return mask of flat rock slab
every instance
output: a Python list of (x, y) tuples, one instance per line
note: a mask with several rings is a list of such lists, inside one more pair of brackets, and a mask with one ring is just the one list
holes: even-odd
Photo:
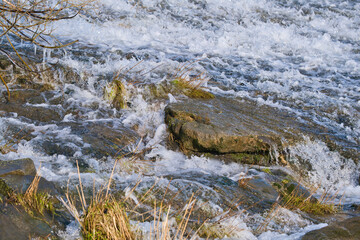
[[(32, 142), (36, 149), (41, 152), (44, 152), (49, 155), (57, 154), (66, 156), (70, 158), (75, 158), (75, 153), (80, 150), (83, 155), (88, 155), (94, 158), (101, 159), (110, 156), (120, 156), (129, 153), (130, 148), (126, 147), (134, 144), (141, 138), (136, 132), (129, 128), (119, 125), (115, 125), (111, 123), (101, 122), (85, 122), (81, 123), (73, 122), (63, 122), (58, 124), (59, 128), (68, 129), (70, 135), (75, 136), (65, 139), (59, 138), (57, 132), (53, 133), (46, 133), (46, 138), (35, 140)], [(78, 156), (76, 160), (80, 160)]]
[(47, 122), (60, 121), (62, 118), (61, 110), (60, 112), (58, 109), (54, 109), (46, 107), (35, 106), (31, 105), (23, 104), (15, 102), (4, 103), (0, 102), (0, 111), (2, 111), (10, 113), (15, 113), (19, 116), (21, 116), (27, 118), (31, 120), (42, 122)]
[(311, 231), (304, 235), (302, 239), (303, 240), (353, 240), (360, 239), (360, 217), (354, 217), (345, 220), (341, 222), (334, 223), (326, 227), (317, 230)]
[(165, 119), (170, 131), (174, 137), (180, 144), (181, 148), (187, 151), (217, 154), (235, 154), (239, 153), (256, 154), (268, 154), (273, 147), (281, 149), (283, 140), (290, 142), (295, 141), (294, 127), (298, 125), (294, 117), (283, 111), (263, 105), (259, 105), (254, 102), (221, 97), (217, 97), (209, 100), (189, 99), (168, 105), (165, 110)]
[(30, 175), (35, 176), (36, 174), (36, 169), (32, 160), (28, 158), (24, 159), (22, 159), (6, 161), (0, 160), (0, 177), (2, 177), (8, 175), (15, 175), (13, 174), (20, 175)]
[(110, 156), (121, 155), (128, 152), (127, 146), (134, 144), (140, 137), (137, 133), (129, 128), (122, 126), (118, 126), (115, 128), (102, 124), (96, 123), (91, 123), (86, 126), (82, 135), (84, 142), (90, 144), (92, 147), (84, 149), (85, 153), (88, 152), (92, 155), (98, 158), (105, 156)]
[[(8, 101), (7, 96), (7, 92), (3, 92), (4, 97), (0, 97), (0, 111), (7, 113), (15, 113), (17, 116), (40, 122), (50, 122), (59, 121), (63, 119), (64, 113), (63, 109), (58, 106), (50, 106), (50, 102), (54, 101), (55, 91), (44, 91), (43, 89), (11, 89), (10, 92), (11, 92), (10, 101)], [(43, 87), (45, 89), (45, 85), (39, 85)]]
[(114, 126), (110, 124), (103, 123), (89, 122), (83, 124), (71, 123), (62, 124), (65, 126), (71, 126), (71, 133), (76, 135), (82, 138), (83, 142), (89, 146), (82, 148), (82, 153), (86, 155), (90, 155), (96, 158), (100, 158), (110, 156), (121, 155), (128, 152), (127, 146), (134, 144), (140, 137), (136, 132), (129, 128), (122, 126)]

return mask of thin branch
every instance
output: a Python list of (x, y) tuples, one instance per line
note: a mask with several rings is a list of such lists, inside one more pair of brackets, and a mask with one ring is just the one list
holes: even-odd
[(10, 101), (10, 95), (11, 97), (10, 91), (7, 85), (7, 84), (3, 78), (1, 74), (0, 73), (0, 77), (7, 90), (8, 96), (8, 101)]

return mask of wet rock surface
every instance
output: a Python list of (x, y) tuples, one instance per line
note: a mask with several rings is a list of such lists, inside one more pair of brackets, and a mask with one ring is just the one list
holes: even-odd
[[(10, 160), (8, 161), (0, 160), (0, 175), (1, 185), (3, 190), (2, 192), (5, 196), (5, 189), (7, 192), (11, 191), (15, 191), (19, 193), (24, 193), (28, 188), (34, 179), (34, 178), (37, 173), (35, 166), (32, 159), (27, 158), (25, 159)], [(54, 184), (42, 177), (40, 177), (38, 187), (38, 191), (55, 195), (55, 194), (59, 194)]]
[(130, 151), (127, 147), (135, 143), (140, 137), (136, 132), (128, 128), (121, 126), (114, 126), (105, 122), (87, 122), (83, 123), (69, 122), (65, 123), (59, 123), (58, 126), (62, 129), (67, 129), (68, 135), (74, 137), (68, 137), (67, 139), (61, 138), (56, 134), (47, 134), (45, 140), (39, 140), (37, 145), (38, 151), (43, 151), (49, 155), (55, 155), (53, 154), (63, 155), (72, 158), (77, 151), (81, 152), (83, 155), (87, 155), (99, 159), (109, 156), (121, 155)]
[(84, 142), (92, 146), (84, 149), (83, 148), (84, 154), (90, 153), (89, 154), (95, 157), (100, 158), (104, 156), (114, 156), (120, 153), (120, 155), (130, 151), (127, 147), (135, 143), (140, 138), (138, 134), (134, 131), (128, 128), (121, 126), (114, 127), (109, 126), (99, 123), (89, 123), (84, 126), (77, 129), (76, 131), (81, 134)]
[(0, 160), (0, 177), (3, 177), (7, 175), (32, 175), (36, 175), (36, 170), (34, 164), (32, 160), (28, 158), (24, 159), (22, 159), (6, 161)]
[(11, 102), (9, 103), (0, 103), (0, 111), (4, 111), (10, 113), (15, 113), (19, 116), (20, 116), (33, 120), (41, 122), (46, 122), (59, 121), (62, 119), (62, 115), (58, 113), (62, 111), (60, 111), (56, 109), (27, 105), (19, 104)]
[[(236, 100), (217, 96), (215, 99), (204, 100), (194, 99), (189, 99), (168, 105), (165, 111), (166, 117), (165, 117), (169, 130), (180, 144), (181, 148), (193, 152), (208, 152), (214, 154), (234, 154), (227, 157), (231, 159), (242, 162), (241, 159), (249, 158), (248, 163), (266, 165), (269, 159), (263, 158), (250, 158), (246, 154), (259, 154), (264, 156), (268, 155), (272, 148), (282, 148), (282, 139), (291, 142), (295, 140), (296, 136), (292, 131), (294, 126), (298, 125), (292, 116), (285, 112), (244, 100)], [(246, 155), (237, 155), (235, 155), (241, 153)]]
[(45, 238), (53, 235), (53, 231), (51, 227), (45, 222), (41, 220), (33, 218), (20, 207), (18, 206), (0, 204), (0, 239), (14, 240), (27, 239), (31, 239), (37, 237), (43, 237)]
[[(6, 161), (0, 160), (0, 234), (0, 239), (7, 239), (11, 240), (35, 238), (39, 237), (42, 238), (56, 237), (55, 231), (64, 230), (66, 225), (69, 224), (69, 216), (66, 216), (60, 208), (51, 213), (47, 211), (40, 213), (32, 210), (31, 207), (26, 207), (17, 201), (18, 194), (24, 194), (34, 180), (36, 174), (36, 170), (33, 161), (30, 159), (19, 159)], [(41, 177), (40, 178), (36, 188), (36, 194), (45, 194), (49, 196), (49, 200), (58, 208), (59, 201), (54, 197), (60, 194), (53, 183)]]
[(60, 121), (63, 117), (63, 110), (56, 106), (51, 106), (47, 104), (47, 100), (52, 98), (50, 97), (54, 95), (53, 91), (42, 92), (41, 90), (29, 89), (11, 89), (11, 96), (9, 101), (6, 96), (6, 98), (1, 98), (0, 103), (0, 111), (8, 113), (15, 113), (17, 116), (26, 118), (33, 121), (44, 122), (49, 122)]
[[(28, 188), (34, 179), (33, 175), (8, 175), (0, 178), (1, 179), (12, 189), (20, 193), (25, 193)], [(38, 187), (38, 192), (47, 193), (54, 195), (58, 194), (58, 191), (55, 185), (51, 182), (42, 177), (40, 177), (40, 179)]]
[(235, 209), (239, 206), (236, 204), (241, 202), (241, 208), (246, 208), (249, 212), (258, 213), (264, 212), (274, 204), (279, 195), (277, 191), (273, 187), (273, 186), (263, 179), (255, 176), (243, 181), (235, 181), (229, 178), (212, 174), (200, 174), (193, 172), (188, 172), (177, 175), (163, 176), (172, 180), (172, 185), (181, 187), (178, 183), (179, 182), (187, 181), (193, 183), (188, 186), (179, 194), (181, 198), (177, 199), (178, 202), (185, 201), (190, 197), (192, 192), (201, 192), (205, 194), (196, 197), (204, 202), (211, 202), (220, 206), (224, 209)]
[(306, 233), (302, 239), (303, 240), (328, 240), (326, 239), (333, 240), (353, 240), (360, 239), (360, 217), (353, 217), (340, 222), (337, 222), (323, 228)]

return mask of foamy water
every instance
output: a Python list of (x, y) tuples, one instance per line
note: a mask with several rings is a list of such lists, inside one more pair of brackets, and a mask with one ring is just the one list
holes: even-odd
[[(225, 165), (219, 160), (200, 157), (186, 157), (181, 153), (167, 149), (164, 142), (167, 135), (164, 123), (164, 109), (167, 103), (177, 100), (172, 96), (162, 102), (148, 102), (141, 89), (137, 89), (134, 83), (159, 83), (166, 80), (169, 74), (174, 74), (182, 62), (195, 61), (192, 66), (195, 72), (204, 73), (210, 78), (207, 84), (210, 91), (222, 95), (243, 97), (294, 113), (300, 122), (316, 124), (323, 127), (339, 146), (360, 152), (360, 3), (353, 1), (344, 2), (337, 0), (326, 1), (216, 0), (143, 0), (135, 1), (103, 0), (96, 3), (96, 8), (75, 18), (54, 23), (55, 33), (63, 41), (79, 39), (78, 43), (66, 49), (59, 60), (51, 51), (44, 51), (45, 61), (58, 62), (77, 70), (85, 81), (76, 85), (63, 79), (60, 87), (65, 92), (71, 92), (66, 100), (68, 105), (81, 110), (85, 121), (109, 121), (129, 127), (138, 126), (137, 131), (144, 138), (138, 146), (140, 150), (150, 147), (154, 148), (146, 154), (146, 158), (157, 160), (149, 165), (135, 164), (135, 170), (119, 171), (114, 177), (125, 183), (137, 181), (145, 174), (151, 178), (157, 178), (174, 173), (198, 172), (204, 174), (215, 174), (237, 180), (240, 174), (248, 171), (247, 167), (236, 164)], [(6, 126), (13, 124), (31, 128), (38, 137), (30, 141), (20, 141), (16, 152), (0, 155), (3, 160), (27, 157), (33, 158), (37, 167), (41, 165), (42, 175), (52, 181), (66, 181), (70, 177), (76, 177), (76, 170), (67, 157), (62, 155), (48, 156), (36, 148), (37, 140), (55, 136), (58, 141), (75, 143), (68, 146), (76, 150), (74, 156), (84, 158), (95, 172), (82, 175), (91, 184), (93, 177), (101, 184), (108, 175), (115, 160), (109, 158), (106, 163), (82, 154), (80, 149), (86, 145), (81, 138), (71, 134), (69, 128), (53, 125), (36, 126), (11, 118), (0, 118), (0, 141), (5, 143)], [(299, 157), (313, 167), (306, 175), (306, 182), (317, 184), (323, 189), (345, 192), (343, 201), (349, 203), (360, 202), (360, 189), (358, 185), (359, 169), (353, 161), (330, 149), (322, 140), (306, 138), (290, 148), (290, 160), (296, 164)], [(132, 105), (121, 114), (115, 112), (104, 114), (98, 109), (112, 109), (103, 98), (103, 88), (117, 71), (126, 72), (124, 80), (132, 93), (128, 100)], [(297, 223), (280, 232), (274, 227), (273, 231), (260, 235), (258, 239), (298, 239), (306, 232), (324, 225), (312, 225), (292, 214), (283, 214)], [(255, 238), (245, 223), (237, 219), (248, 240)], [(69, 114), (64, 117), (63, 122), (77, 122), (75, 115)], [(141, 60), (141, 64), (127, 71)]]

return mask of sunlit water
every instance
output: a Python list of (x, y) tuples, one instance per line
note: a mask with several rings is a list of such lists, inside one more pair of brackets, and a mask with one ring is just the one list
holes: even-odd
[[(171, 174), (196, 172), (225, 176), (236, 181), (240, 173), (247, 173), (247, 167), (236, 164), (226, 165), (217, 160), (200, 157), (190, 158), (166, 148), (164, 142), (167, 136), (163, 109), (170, 100), (162, 102), (147, 102), (140, 84), (159, 83), (175, 72), (181, 63), (194, 62), (192, 66), (197, 73), (205, 72), (209, 79), (207, 86), (210, 91), (216, 94), (246, 98), (291, 112), (302, 122), (322, 126), (330, 137), (345, 150), (360, 150), (360, 2), (332, 0), (328, 1), (288, 1), (262, 0), (258, 1), (226, 0), (141, 0), (135, 1), (103, 0), (97, 3), (95, 8), (72, 19), (56, 22), (53, 26), (57, 35), (64, 41), (78, 39), (79, 43), (57, 53), (44, 52), (44, 61), (57, 62), (75, 69), (83, 75), (83, 82), (75, 84), (61, 78), (59, 86), (64, 92), (71, 92), (66, 102), (83, 111), (82, 121), (109, 121), (129, 127), (138, 125), (138, 133), (144, 138), (141, 143), (135, 143), (139, 148), (154, 147), (145, 157), (157, 160), (146, 166), (134, 164), (136, 170), (120, 171), (115, 174), (115, 179), (127, 183), (136, 181), (144, 174), (152, 179)], [(331, 187), (345, 192), (343, 202), (360, 202), (360, 188), (358, 184), (358, 167), (353, 161), (330, 149), (320, 140), (311, 140), (305, 137), (303, 142), (291, 147), (289, 158), (296, 162), (296, 156), (300, 156), (313, 166), (312, 171), (308, 173), (308, 182), (318, 184), (326, 189)], [(66, 181), (69, 177), (76, 176), (76, 170), (67, 157), (62, 155), (47, 156), (36, 148), (36, 140), (20, 143), (16, 151), (1, 156), (4, 160), (30, 156), (41, 169), (43, 176), (52, 181)], [(101, 114), (99, 109), (110, 109), (110, 105), (103, 100), (103, 88), (112, 78), (115, 72), (127, 73), (123, 80), (127, 82), (133, 93), (129, 100), (131, 106), (121, 114)], [(0, 135), (5, 132), (9, 123), (33, 128), (40, 139), (53, 135), (60, 141), (78, 141), (77, 149), (85, 146), (82, 140), (71, 134), (69, 128), (55, 125), (36, 126), (11, 118), (0, 118)], [(105, 182), (114, 160), (100, 162), (96, 159), (81, 155), (81, 151), (76, 151), (73, 157), (83, 157), (96, 172), (83, 174), (85, 183), (95, 178), (100, 182)], [(258, 239), (295, 239), (316, 226), (305, 227), (311, 223), (302, 224), (300, 219), (292, 227), (286, 226), (277, 234), (275, 226), (272, 232), (263, 233)], [(254, 239), (250, 227), (241, 221), (245, 239)], [(73, 115), (66, 115), (63, 122), (79, 121)], [(290, 219), (296, 219), (295, 213), (283, 213)]]

